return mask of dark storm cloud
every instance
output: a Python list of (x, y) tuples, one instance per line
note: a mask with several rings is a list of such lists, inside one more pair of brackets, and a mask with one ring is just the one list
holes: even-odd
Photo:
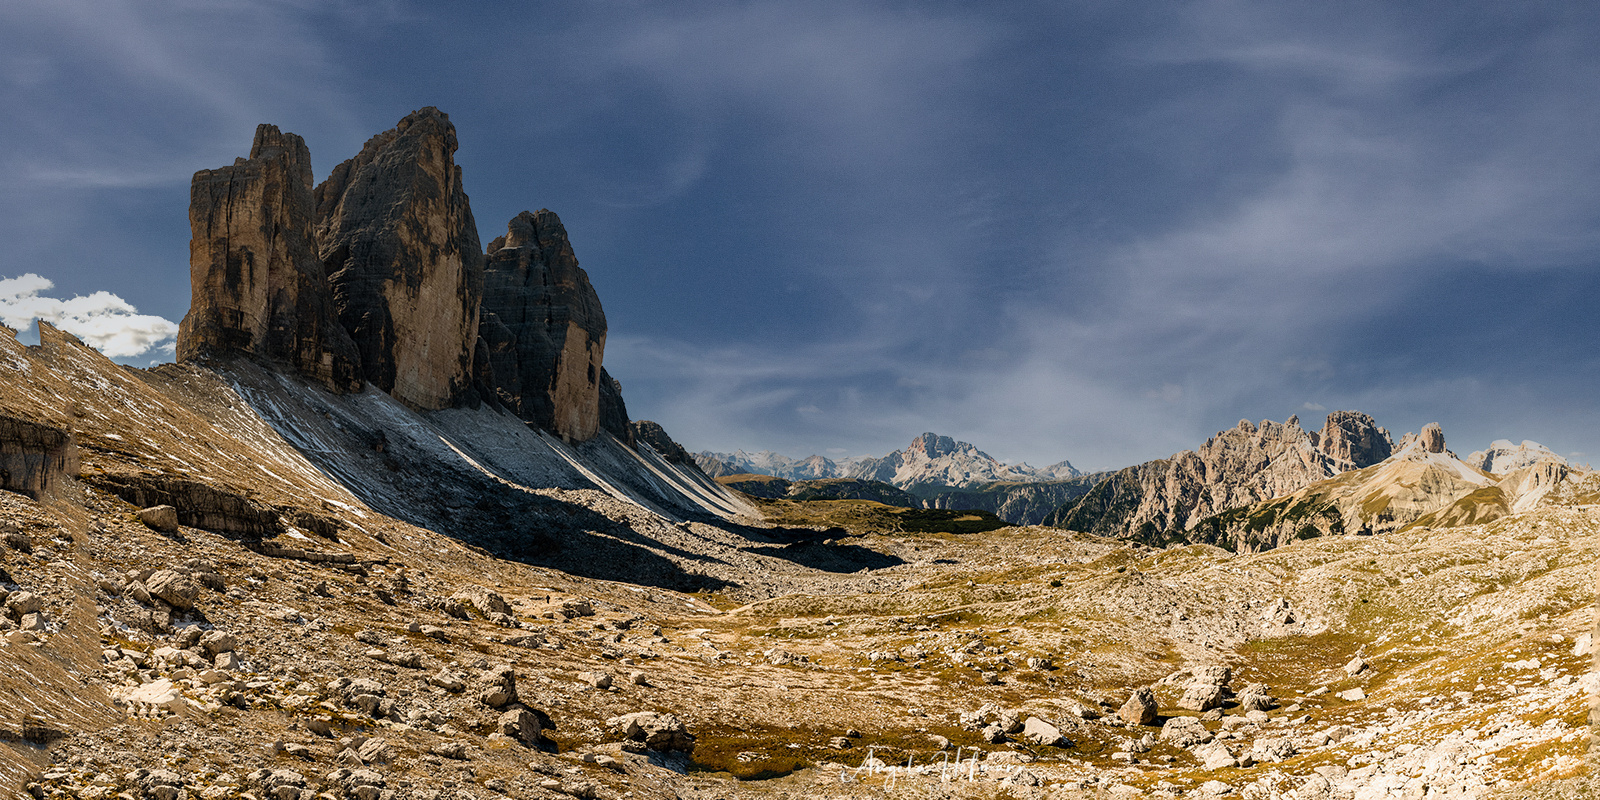
[(1185, 3), (1181, 4), (593, 3), (580, 6), (257, 3), (13, 5), (4, 6), (0, 178), (0, 278), (37, 272), (71, 295), (107, 288), (147, 312), (177, 318), (186, 309), (187, 174), (243, 155), (255, 122), (271, 121), (308, 138), (319, 175), (416, 106), (440, 105), (458, 125), (468, 189), (485, 241), (516, 211), (544, 206), (561, 213), (612, 323), (607, 358), (636, 416), (656, 419), (692, 449), (773, 448), (793, 455), (885, 452), (927, 429), (959, 436), (1003, 458), (1107, 468), (1189, 447), (1236, 420), (1361, 407), (1401, 433), (1437, 419), (1462, 453), (1497, 437), (1538, 439), (1561, 452), (1597, 451), (1595, 325), (1600, 110), (1595, 15), (1563, 5)]

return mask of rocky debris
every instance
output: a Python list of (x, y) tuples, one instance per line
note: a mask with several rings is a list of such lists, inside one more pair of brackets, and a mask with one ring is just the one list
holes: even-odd
[(79, 465), (78, 449), (73, 435), (69, 430), (0, 414), (0, 490), (15, 492), (37, 500), (55, 496), (66, 480), (77, 477)]
[(359, 391), (358, 356), (349, 334), (338, 324), (327, 279), (313, 236), (312, 164), (302, 137), (265, 124), (258, 126), (248, 159), (239, 159), (231, 166), (197, 172), (192, 179), (190, 208), (192, 305), (179, 327), (177, 358), (184, 362), (227, 353), (245, 353), (286, 364), (335, 392)]
[(483, 319), (479, 330), (486, 347), (494, 397), (521, 418), (575, 443), (590, 439), (599, 431), (602, 358), (607, 328), (602, 306), (585, 272), (579, 266), (565, 230), (555, 213), (542, 209), (537, 212), (523, 212), (509, 222), (507, 234), (489, 243), (484, 275)]
[(479, 331), (479, 310), (483, 292), (483, 257), (459, 166), (454, 163), (457, 135), (447, 115), (429, 106), (406, 116), (394, 129), (372, 137), (357, 156), (336, 166), (328, 179), (314, 189), (315, 237), (341, 327), (348, 331), (359, 354), (360, 376), (401, 402), (418, 409), (443, 409), (464, 398), (471, 388)]
[(468, 586), (455, 593), (450, 599), (464, 605), (470, 605), (486, 617), (492, 614), (512, 615), (512, 608), (505, 598), (498, 593), (480, 586)]
[(159, 505), (140, 510), (138, 514), (139, 520), (152, 529), (157, 531), (169, 533), (177, 532), (179, 528), (179, 520), (176, 507), (168, 505)]
[(1348, 675), (1353, 676), (1359, 675), (1367, 669), (1369, 665), (1367, 661), (1359, 655), (1355, 655), (1343, 668)]
[(442, 688), (451, 693), (459, 693), (465, 691), (468, 682), (465, 675), (445, 669), (427, 679), (429, 684)]
[(1118, 710), (1117, 715), (1120, 720), (1129, 725), (1153, 725), (1158, 718), (1158, 705), (1153, 691), (1148, 687), (1143, 687), (1134, 691)]
[(1185, 689), (1177, 704), (1181, 708), (1201, 712), (1222, 707), (1224, 700), (1231, 695), (1228, 684), (1231, 679), (1231, 670), (1224, 666), (1206, 666), (1194, 669), (1191, 681)]
[(695, 738), (677, 715), (654, 712), (635, 712), (606, 720), (606, 726), (624, 739), (643, 744), (647, 749), (664, 752), (673, 751), (688, 753), (694, 750)]

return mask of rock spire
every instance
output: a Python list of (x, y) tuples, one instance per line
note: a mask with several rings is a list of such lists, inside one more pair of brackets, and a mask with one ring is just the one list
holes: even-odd
[(362, 377), (405, 404), (424, 410), (445, 408), (463, 400), (471, 388), (483, 282), (483, 257), (459, 166), (454, 163), (457, 135), (446, 114), (428, 106), (404, 118), (394, 129), (371, 138), (357, 156), (335, 167), (329, 178), (315, 189), (317, 243), (340, 321), (360, 352)]
[(491, 242), (486, 266), (481, 335), (487, 348), (492, 385), (497, 400), (524, 419), (574, 442), (590, 439), (601, 427), (601, 398), (602, 362), (607, 327), (604, 312), (586, 273), (579, 266), (565, 230), (555, 213), (542, 209), (537, 212), (523, 212), (509, 222), (507, 234)]
[(192, 305), (180, 326), (176, 355), (184, 362), (229, 350), (289, 363), (301, 373), (336, 391), (360, 390), (359, 362), (354, 343), (337, 320), (324, 271), (313, 240), (312, 174), (309, 153), (301, 137), (266, 124), (258, 126), (248, 159), (237, 159), (232, 166), (197, 172), (192, 179), (190, 214), (192, 236), (190, 250)]

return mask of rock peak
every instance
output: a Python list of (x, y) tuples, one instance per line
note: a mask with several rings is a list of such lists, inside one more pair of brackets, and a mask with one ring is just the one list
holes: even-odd
[(230, 166), (196, 172), (191, 182), (191, 308), (181, 324), (176, 353), (181, 362), (234, 351), (291, 364), (301, 373), (335, 391), (355, 391), (360, 389), (359, 362), (354, 343), (337, 320), (325, 272), (314, 245), (312, 175), (309, 152), (302, 138), (264, 123), (257, 128), (249, 157)]
[[(579, 266), (566, 232), (556, 214), (543, 209), (537, 212), (524, 211), (509, 221), (506, 235), (491, 242), (486, 266), (481, 334), (487, 353), (492, 390), (497, 400), (525, 420), (577, 442), (591, 438), (602, 426), (602, 400), (613, 382), (601, 369), (607, 327), (604, 312), (586, 273)], [(615, 420), (604, 426), (625, 441), (635, 432), (614, 429)]]
[(349, 331), (360, 353), (363, 377), (397, 399), (419, 409), (440, 409), (466, 400), (473, 379), (483, 281), (483, 257), (459, 166), (452, 159), (457, 147), (455, 129), (443, 112), (429, 106), (407, 116), (392, 130), (371, 138), (357, 156), (335, 167), (330, 177), (315, 189), (317, 241), (343, 327)]

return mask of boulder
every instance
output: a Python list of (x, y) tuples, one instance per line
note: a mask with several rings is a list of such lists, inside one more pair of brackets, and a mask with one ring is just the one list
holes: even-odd
[(1204, 726), (1201, 721), (1193, 717), (1179, 716), (1168, 719), (1162, 727), (1160, 737), (1161, 741), (1168, 742), (1180, 748), (1189, 748), (1212, 740), (1213, 736)]
[(536, 715), (528, 709), (520, 705), (514, 705), (501, 715), (497, 724), (498, 732), (529, 746), (537, 746), (541, 733), (541, 725)]
[(137, 514), (141, 522), (153, 530), (169, 533), (176, 532), (179, 528), (179, 522), (177, 509), (170, 505), (158, 505), (140, 510)]
[(1134, 691), (1129, 698), (1118, 710), (1118, 716), (1121, 720), (1130, 725), (1153, 725), (1158, 717), (1158, 707), (1153, 691), (1147, 686)]
[(502, 595), (483, 587), (474, 585), (463, 588), (452, 595), (450, 599), (475, 608), (486, 617), (491, 614), (512, 614), (512, 608)]
[(636, 712), (607, 720), (607, 726), (626, 740), (643, 743), (649, 750), (693, 752), (695, 738), (676, 715), (653, 712)]
[(152, 574), (144, 584), (151, 595), (164, 601), (175, 609), (182, 610), (192, 609), (201, 589), (199, 585), (188, 577), (177, 572), (163, 569)]
[(478, 688), (477, 697), (484, 705), (498, 709), (517, 701), (516, 676), (514, 671), (509, 665), (499, 665), (481, 673), (478, 677)]
[(316, 187), (314, 234), (340, 324), (350, 334), (359, 355), (361, 377), (410, 407), (426, 410), (446, 408), (465, 398), (471, 387), (478, 341), (480, 304), (483, 293), (483, 256), (460, 169), (455, 163), (456, 132), (447, 115), (429, 106), (406, 116), (394, 129), (370, 138), (357, 156), (336, 166), (328, 179)]
[(1022, 726), (1020, 735), (1023, 740), (1042, 746), (1057, 746), (1063, 743), (1065, 738), (1057, 727), (1030, 715)]

